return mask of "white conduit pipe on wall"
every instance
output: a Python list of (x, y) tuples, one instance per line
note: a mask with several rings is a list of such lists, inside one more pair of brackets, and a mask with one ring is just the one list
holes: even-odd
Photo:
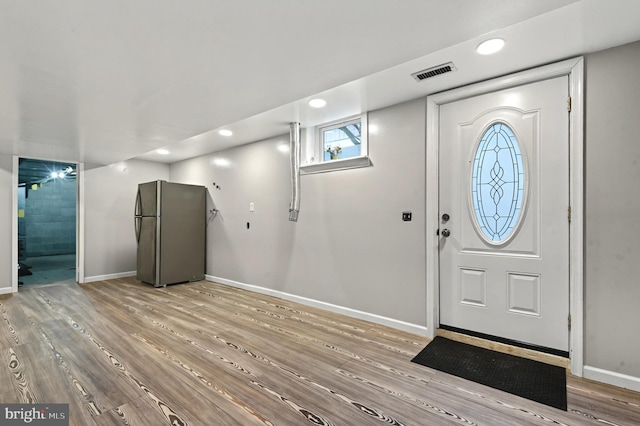
[(300, 122), (292, 122), (290, 125), (290, 160), (291, 170), (292, 192), (292, 199), (289, 211), (289, 221), (297, 221), (300, 207)]

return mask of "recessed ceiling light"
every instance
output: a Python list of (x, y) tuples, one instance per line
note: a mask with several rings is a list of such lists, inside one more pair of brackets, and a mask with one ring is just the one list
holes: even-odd
[(479, 54), (486, 55), (492, 54), (497, 52), (501, 50), (506, 42), (500, 38), (496, 38), (494, 39), (490, 39), (483, 42), (478, 45), (476, 49)]
[(326, 101), (323, 99), (317, 98), (309, 101), (309, 105), (314, 108), (321, 108), (325, 106), (326, 106)]
[(233, 132), (227, 129), (223, 129), (218, 132), (218, 133), (223, 136), (230, 136), (234, 133)]
[(227, 159), (218, 157), (213, 159), (213, 164), (214, 164), (221, 167), (226, 167), (230, 166), (231, 162)]
[(168, 150), (164, 149), (160, 149), (156, 150), (157, 153), (161, 155), (168, 155), (170, 152)]

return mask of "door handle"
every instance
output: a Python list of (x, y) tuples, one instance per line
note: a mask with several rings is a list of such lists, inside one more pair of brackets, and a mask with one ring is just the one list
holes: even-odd
[(451, 233), (450, 230), (446, 229), (443, 229), (441, 232), (442, 236), (446, 238), (447, 237), (449, 237)]
[(134, 225), (136, 238), (136, 242), (139, 243), (140, 239), (141, 228), (141, 224), (142, 218), (140, 217), (134, 217)]
[(140, 239), (141, 225), (141, 205), (140, 192), (139, 188), (136, 195), (136, 199), (134, 209), (134, 225), (136, 240), (138, 244)]
[(136, 195), (136, 198), (134, 210), (134, 216), (140, 216), (142, 215), (141, 200), (141, 196), (139, 188)]

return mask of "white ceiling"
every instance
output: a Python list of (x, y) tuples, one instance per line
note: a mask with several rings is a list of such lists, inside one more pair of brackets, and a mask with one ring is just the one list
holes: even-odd
[[(28, 1), (0, 0), (0, 153), (27, 157), (93, 164), (109, 164), (132, 158), (171, 162), (288, 132), (288, 122), (299, 121), (305, 127), (412, 99), (449, 88), (640, 39), (640, 1), (634, 0), (231, 0), (102, 0)], [(418, 83), (409, 76), (412, 72), (453, 60), (456, 72)], [(507, 42), (505, 50), (491, 57), (479, 56), (473, 51), (479, 42), (491, 36), (502, 36)], [(317, 95), (328, 100), (327, 108), (312, 111), (306, 102)], [(216, 133), (221, 128), (230, 128), (235, 134), (226, 138)], [(172, 153), (163, 157), (154, 151), (164, 146)]]

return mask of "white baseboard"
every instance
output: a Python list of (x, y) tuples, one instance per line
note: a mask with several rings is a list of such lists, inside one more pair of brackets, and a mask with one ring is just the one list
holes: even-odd
[(401, 330), (425, 336), (427, 335), (427, 328), (423, 326), (417, 325), (386, 317), (320, 301), (279, 291), (258, 286), (239, 282), (219, 277), (209, 275), (205, 275), (206, 280), (271, 296), (326, 310), (332, 312), (368, 321)]
[(89, 277), (85, 277), (84, 283), (94, 282), (98, 281), (102, 281), (111, 279), (115, 279), (129, 277), (136, 276), (137, 272), (135, 271), (131, 271), (127, 272), (124, 272), (112, 274), (102, 275)]
[(8, 294), (13, 293), (13, 289), (10, 285), (10, 287), (0, 288), (0, 295), (4, 294)]
[(588, 379), (610, 384), (615, 386), (640, 392), (640, 378), (589, 366), (584, 366), (583, 376)]

